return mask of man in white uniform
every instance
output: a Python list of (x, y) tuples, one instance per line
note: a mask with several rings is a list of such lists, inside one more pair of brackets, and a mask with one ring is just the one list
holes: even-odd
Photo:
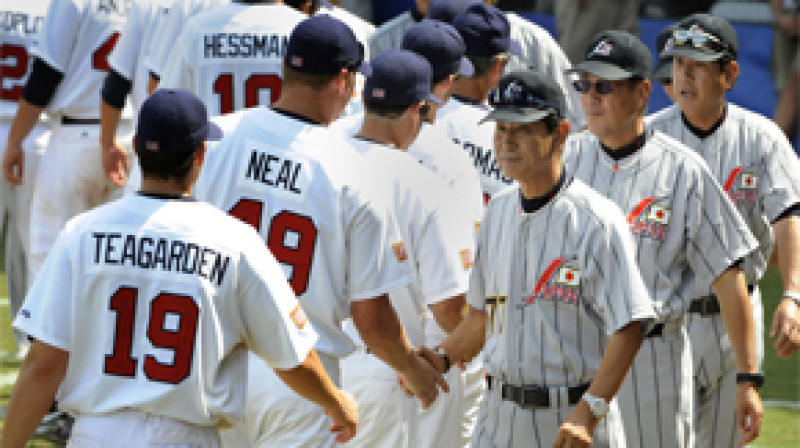
[[(367, 171), (361, 156), (343, 138), (325, 127), (340, 114), (352, 94), (355, 70), (369, 68), (363, 64), (363, 50), (350, 29), (335, 18), (319, 14), (300, 23), (290, 35), (283, 67), (283, 92), (272, 108), (254, 108), (242, 114), (235, 130), (219, 143), (207, 162), (208, 168), (198, 186), (197, 196), (256, 227), (284, 270), (320, 337), (316, 347), (330, 376), (339, 382), (339, 359), (353, 352), (355, 343), (342, 331), (341, 322), (350, 315), (370, 352), (404, 375), (426, 407), (438, 394), (437, 384), (447, 387), (440, 375), (414, 353), (386, 294), (409, 283), (413, 277), (406, 263), (406, 244), (398, 233), (391, 213), (390, 184)], [(326, 428), (331, 424), (322, 409), (301, 399), (272, 377), (263, 363), (255, 362), (250, 365), (245, 423), (238, 431), (244, 431), (248, 447), (333, 446), (335, 442)]]
[(404, 12), (389, 20), (384, 23), (375, 30), (369, 38), (368, 42), (369, 52), (373, 57), (388, 49), (399, 48), (405, 34), (414, 24), (419, 22), (426, 17), (430, 0), (415, 0), (415, 9)]
[(486, 210), (467, 297), (471, 308), (468, 316), (434, 352), (425, 352), (442, 370), (475, 356), (488, 338), (497, 342), (486, 348), (489, 389), (472, 443), (474, 447), (526, 447), (625, 446), (619, 414), (613, 399), (656, 313), (636, 265), (633, 242), (620, 209), (580, 181), (565, 173), (561, 156), (570, 126), (565, 117), (566, 102), (558, 85), (545, 74), (525, 70), (504, 76), (492, 101), (495, 110), (485, 118), (497, 122), (496, 154), (505, 174), (518, 182), (519, 188), (511, 188), (493, 198)]
[(77, 416), (71, 443), (78, 446), (89, 441), (100, 446), (118, 446), (121, 440), (138, 447), (169, 446), (219, 447), (218, 428), (242, 417), (248, 347), (265, 360), (288, 385), (328, 410), (344, 442), (357, 428), (357, 406), (333, 385), (312, 347), (317, 336), (281, 272), (280, 267), (252, 228), (209, 206), (195, 201), (190, 196), (205, 158), (205, 139), (218, 137), (219, 129), (209, 123), (204, 105), (188, 91), (163, 90), (144, 103), (134, 140), (141, 159), (144, 181), (140, 193), (100, 207), (68, 222), (54, 245), (14, 324), (35, 339), (12, 395), (1, 445), (8, 448), (22, 448), (58, 389), (62, 407)]
[[(737, 34), (733, 27), (724, 19), (704, 14), (695, 14), (681, 21), (671, 35), (672, 43), (663, 56), (674, 58), (672, 72), (676, 104), (648, 118), (648, 127), (662, 131), (693, 149), (702, 157), (758, 241), (758, 248), (745, 258), (743, 266), (756, 321), (755, 333), (759, 367), (763, 358), (763, 311), (758, 283), (767, 267), (772, 251), (777, 251), (777, 266), (781, 273), (785, 294), (773, 319), (773, 335), (782, 334), (776, 346), (780, 355), (791, 354), (792, 336), (797, 343), (797, 300), (800, 296), (800, 163), (788, 140), (775, 123), (764, 117), (726, 101), (726, 92), (734, 86), (739, 74)], [(731, 340), (725, 330), (719, 302), (709, 285), (698, 284), (692, 292), (687, 324), (692, 345), (696, 402), (695, 426), (698, 447), (734, 447), (739, 445), (735, 399), (736, 384), (749, 378), (738, 376)]]
[[(565, 162), (568, 170), (614, 202), (624, 211), (636, 245), (636, 259), (649, 292), (656, 303), (660, 326), (648, 334), (619, 395), (628, 446), (647, 448), (655, 446), (691, 447), (693, 415), (691, 353), (684, 320), (696, 287), (712, 288), (719, 295), (725, 323), (740, 374), (756, 374), (757, 368), (752, 311), (740, 262), (758, 245), (746, 225), (702, 160), (687, 147), (660, 132), (645, 128), (644, 115), (651, 88), (652, 55), (640, 40), (626, 32), (612, 30), (598, 34), (587, 49), (587, 59), (574, 67), (581, 77), (574, 87), (580, 92), (590, 132), (573, 135), (567, 143)], [(743, 383), (735, 391), (744, 444), (757, 437), (763, 412), (755, 384)]]

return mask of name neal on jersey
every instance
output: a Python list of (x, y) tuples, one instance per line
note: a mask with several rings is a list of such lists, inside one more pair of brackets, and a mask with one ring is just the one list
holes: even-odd
[(236, 58), (254, 58), (259, 57), (268, 58), (272, 57), (279, 58), (284, 56), (288, 43), (288, 36), (279, 34), (224, 33), (204, 34), (203, 39), (204, 58), (209, 59)]
[(177, 240), (171, 240), (161, 237), (155, 238), (133, 234), (92, 232), (95, 243), (94, 264), (118, 265), (134, 267), (144, 269), (168, 271), (190, 275), (197, 275), (214, 283), (221, 285), (230, 262), (230, 257), (219, 252), (214, 249), (200, 246), (194, 243)]

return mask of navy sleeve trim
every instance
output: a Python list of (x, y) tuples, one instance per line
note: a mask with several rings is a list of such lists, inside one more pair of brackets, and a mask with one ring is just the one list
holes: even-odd
[(54, 96), (57, 88), (65, 75), (38, 58), (35, 58), (32, 67), (30, 76), (23, 91), (23, 99), (33, 105), (40, 107), (46, 107)]
[(124, 77), (114, 70), (113, 69), (108, 72), (101, 91), (101, 96), (104, 102), (117, 109), (122, 109), (124, 106), (126, 97), (130, 93), (132, 86), (132, 82)]
[(796, 203), (784, 210), (773, 222), (773, 224), (783, 219), (793, 216), (800, 216), (800, 203)]

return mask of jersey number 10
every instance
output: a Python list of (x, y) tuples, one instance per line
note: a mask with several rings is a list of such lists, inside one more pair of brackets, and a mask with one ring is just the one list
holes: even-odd
[[(259, 94), (261, 90), (269, 90), (271, 104), (275, 102), (280, 98), (282, 81), (278, 75), (272, 74), (264, 74), (256, 73), (251, 75), (245, 80), (244, 87), (244, 108), (254, 107), (259, 105)], [(226, 114), (234, 111), (234, 77), (232, 73), (222, 73), (216, 79), (213, 85), (213, 91), (220, 96), (220, 114)]]

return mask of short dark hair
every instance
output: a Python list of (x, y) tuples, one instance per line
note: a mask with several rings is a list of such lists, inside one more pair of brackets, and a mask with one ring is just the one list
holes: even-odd
[(327, 74), (312, 74), (293, 70), (284, 63), (283, 66), (283, 85), (299, 84), (307, 86), (317, 91), (321, 90), (340, 74), (339, 73)]
[(403, 115), (412, 105), (395, 106), (397, 105), (381, 105), (364, 101), (365, 112), (371, 115), (375, 115), (384, 118), (391, 119), (395, 119)]
[(491, 56), (475, 56), (467, 55), (468, 60), (472, 63), (474, 69), (473, 74), (470, 78), (479, 78), (487, 74), (495, 60), (500, 57), (504, 56), (503, 53)]
[(160, 180), (166, 180), (175, 179), (179, 181), (183, 181), (187, 178), (192, 167), (194, 158), (200, 148), (198, 147), (195, 151), (181, 156), (167, 155), (145, 150), (136, 150), (143, 177), (148, 177)]

